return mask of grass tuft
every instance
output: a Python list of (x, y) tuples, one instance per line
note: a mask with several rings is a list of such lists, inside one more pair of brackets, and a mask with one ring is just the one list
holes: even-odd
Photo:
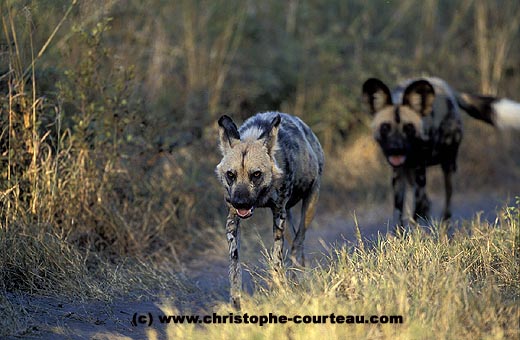
[[(401, 238), (394, 237), (380, 238), (371, 244), (333, 249), (326, 264), (298, 273), (295, 281), (281, 280), (276, 276), (257, 275), (265, 280), (252, 296), (243, 296), (242, 314), (256, 315), (283, 314), (288, 316), (299, 315), (403, 315), (403, 324), (291, 324), (277, 325), (231, 324), (221, 325), (213, 324), (201, 327), (190, 325), (168, 325), (169, 339), (186, 337), (225, 339), (267, 338), (288, 339), (318, 338), (395, 339), (452, 338), (515, 338), (519, 336), (520, 260), (518, 249), (520, 216), (518, 207), (504, 209), (496, 224), (490, 224), (476, 219), (466, 223), (463, 229), (450, 238), (416, 229)], [(218, 307), (216, 312), (226, 316), (233, 309), (226, 304)], [(165, 314), (177, 313), (173, 308), (163, 307)], [(442, 227), (435, 223), (431, 228), (437, 230)], [(151, 340), (155, 334), (149, 334)]]

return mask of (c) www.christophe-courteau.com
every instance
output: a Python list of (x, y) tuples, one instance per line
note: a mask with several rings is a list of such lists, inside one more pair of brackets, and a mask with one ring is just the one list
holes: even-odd
[(260, 315), (238, 314), (230, 313), (226, 315), (221, 315), (216, 313), (205, 315), (179, 315), (153, 314), (149, 312), (145, 313), (134, 313), (131, 322), (132, 326), (150, 326), (155, 323), (167, 325), (170, 324), (252, 324), (260, 326), (271, 324), (285, 324), (289, 323), (300, 324), (402, 324), (404, 321), (402, 315), (337, 315), (334, 313), (327, 315), (298, 315), (288, 316), (283, 314), (279, 315), (271, 313)]

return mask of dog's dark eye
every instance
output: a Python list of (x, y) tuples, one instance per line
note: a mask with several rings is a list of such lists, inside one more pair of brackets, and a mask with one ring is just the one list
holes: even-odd
[(258, 183), (260, 179), (262, 176), (262, 172), (260, 171), (256, 171), (250, 174), (250, 178), (253, 183)]
[(410, 123), (405, 123), (403, 127), (403, 131), (406, 135), (411, 136), (415, 135), (415, 129), (414, 125)]
[(234, 180), (236, 176), (232, 171), (228, 171), (227, 170), (226, 175), (227, 180), (231, 182), (234, 181)]
[(382, 136), (386, 136), (390, 132), (391, 128), (390, 124), (388, 123), (382, 123), (380, 127), (380, 133)]

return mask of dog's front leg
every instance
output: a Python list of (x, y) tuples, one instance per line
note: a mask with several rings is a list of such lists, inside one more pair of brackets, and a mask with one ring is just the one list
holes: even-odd
[(273, 208), (273, 231), (274, 243), (272, 256), (276, 270), (281, 269), (283, 262), (283, 252), (284, 236), (284, 232), (287, 216), (285, 205), (279, 207)]
[(445, 191), (445, 205), (443, 215), (443, 220), (449, 220), (452, 215), (451, 208), (451, 204), (453, 189), (452, 177), (454, 172), (456, 168), (455, 161), (451, 163), (446, 164), (442, 164), (442, 168), (444, 177)]
[(430, 206), (431, 204), (426, 193), (426, 170), (425, 166), (419, 166), (415, 171), (415, 203), (414, 220), (420, 217), (424, 218), (428, 218), (430, 213)]
[(395, 228), (394, 232), (402, 231), (404, 226), (403, 222), (404, 208), (404, 204), (406, 188), (406, 176), (404, 168), (394, 168), (393, 173), (392, 184), (394, 196), (394, 221), (393, 221)]
[(226, 225), (226, 235), (228, 242), (230, 263), (229, 264), (230, 297), (231, 304), (238, 310), (240, 309), (240, 300), (242, 288), (242, 272), (239, 260), (239, 250), (240, 246), (239, 241), (239, 219), (234, 209), (230, 208), (227, 218)]

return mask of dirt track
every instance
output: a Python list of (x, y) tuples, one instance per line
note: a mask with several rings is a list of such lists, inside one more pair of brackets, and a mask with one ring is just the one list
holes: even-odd
[[(140, 301), (120, 299), (110, 303), (96, 302), (77, 303), (55, 298), (39, 298), (16, 295), (9, 296), (10, 302), (25, 307), (31, 325), (23, 335), (27, 338), (50, 339), (65, 338), (122, 339), (146, 337), (146, 326), (132, 327), (131, 323), (134, 313), (160, 313), (160, 309), (155, 303), (166, 301), (184, 314), (194, 313), (199, 314), (212, 313), (212, 306), (228, 300), (227, 263), (225, 237), (216, 241), (216, 247), (205, 254), (187, 263), (184, 273), (188, 283), (188, 293), (180, 299), (176, 298), (176, 292), (172, 292), (162, 299), (144, 296)], [(311, 266), (324, 257), (329, 246), (336, 245), (350, 244), (355, 241), (353, 212), (339, 211), (333, 214), (325, 214), (317, 215), (312, 227), (307, 233), (306, 244), (306, 257)], [(253, 292), (253, 283), (247, 269), (261, 266), (258, 256), (262, 251), (262, 241), (267, 248), (271, 246), (270, 227), (262, 221), (271, 221), (268, 212), (261, 212), (242, 226), (242, 261), (244, 265), (244, 285), (247, 292)], [(495, 221), (497, 210), (504, 206), (505, 202), (514, 203), (514, 198), (506, 195), (490, 194), (473, 195), (460, 193), (455, 195), (453, 205), (455, 226), (463, 219), (470, 219), (478, 212), (482, 212), (481, 218), (490, 221)], [(389, 204), (368, 209), (362, 208), (355, 212), (363, 238), (369, 241), (375, 239), (379, 233), (385, 234), (392, 209)], [(442, 197), (433, 196), (433, 216), (440, 216)], [(155, 326), (154, 329), (160, 334), (164, 334), (164, 326)]]

